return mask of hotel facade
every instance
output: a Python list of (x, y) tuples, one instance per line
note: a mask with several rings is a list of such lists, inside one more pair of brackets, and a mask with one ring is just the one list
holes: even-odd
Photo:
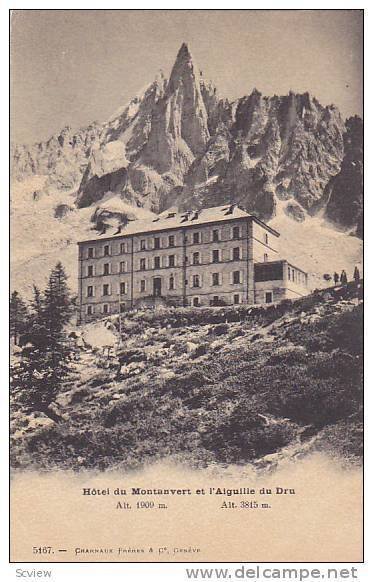
[(271, 303), (286, 298), (295, 298), (308, 293), (308, 280), (307, 273), (280, 257), (278, 249), (279, 233), (260, 220), (235, 205), (226, 205), (217, 207), (182, 213), (167, 211), (153, 219), (132, 221), (114, 234), (105, 233), (92, 239), (79, 242), (79, 323), (84, 323), (113, 314), (137, 308), (164, 306), (209, 306)]

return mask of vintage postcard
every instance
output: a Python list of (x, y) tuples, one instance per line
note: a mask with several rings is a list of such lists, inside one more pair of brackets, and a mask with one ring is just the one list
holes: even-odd
[(362, 524), (363, 378), (363, 10), (34, 10), (10, 11), (11, 91), (11, 279), (10, 314), (11, 562), (361, 562), (363, 558)]

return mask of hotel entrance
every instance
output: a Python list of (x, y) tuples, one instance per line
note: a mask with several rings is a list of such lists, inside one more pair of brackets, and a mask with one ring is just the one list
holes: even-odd
[(160, 277), (155, 277), (153, 280), (153, 296), (158, 297), (156, 296), (161, 296), (162, 286), (162, 281)]

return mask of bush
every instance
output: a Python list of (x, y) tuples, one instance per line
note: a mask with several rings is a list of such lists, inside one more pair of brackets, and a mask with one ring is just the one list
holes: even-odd
[(70, 400), (70, 404), (74, 404), (83, 402), (86, 398), (86, 397), (90, 395), (90, 391), (87, 387), (83, 387), (79, 389), (74, 391), (71, 396)]
[(286, 349), (277, 351), (269, 357), (267, 361), (267, 365), (280, 365), (289, 366), (294, 365), (305, 364), (309, 361), (309, 356), (306, 350), (298, 345), (293, 347), (287, 347)]
[(244, 462), (274, 452), (287, 444), (295, 437), (296, 431), (294, 425), (282, 422), (270, 424), (266, 424), (265, 420), (259, 416), (248, 402), (239, 402), (230, 416), (218, 419), (212, 424), (208, 428), (202, 436), (202, 442), (207, 449), (213, 450), (220, 461), (227, 462)]
[(208, 343), (203, 343), (199, 345), (198, 346), (195, 351), (191, 354), (191, 358), (194, 359), (195, 359), (201, 356), (206, 355), (208, 351), (209, 345)]
[(219, 336), (227, 334), (229, 330), (229, 327), (227, 323), (221, 323), (210, 328), (209, 332), (209, 335), (214, 335)]
[(357, 411), (358, 405), (356, 401), (356, 394), (353, 393), (353, 386), (343, 382), (337, 378), (330, 377), (324, 379), (320, 378), (312, 378), (306, 372), (299, 370), (298, 375), (293, 375), (289, 380), (288, 385), (280, 390), (278, 407), (274, 407), (280, 415), (285, 416), (298, 423), (303, 424), (311, 424), (319, 428), (349, 416)]
[(146, 361), (147, 357), (146, 353), (144, 353), (144, 351), (140, 349), (132, 349), (134, 350), (130, 350), (124, 351), (118, 354), (118, 359), (121, 365), (127, 365), (131, 363), (139, 362), (143, 362)]

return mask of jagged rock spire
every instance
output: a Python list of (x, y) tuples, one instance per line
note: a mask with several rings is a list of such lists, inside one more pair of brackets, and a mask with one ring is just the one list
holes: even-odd
[(177, 55), (176, 60), (172, 69), (169, 82), (169, 93), (173, 92), (176, 88), (181, 79), (183, 79), (187, 76), (192, 77), (195, 81), (197, 77), (196, 70), (199, 71), (195, 66), (191, 53), (187, 44), (183, 43), (180, 48)]

